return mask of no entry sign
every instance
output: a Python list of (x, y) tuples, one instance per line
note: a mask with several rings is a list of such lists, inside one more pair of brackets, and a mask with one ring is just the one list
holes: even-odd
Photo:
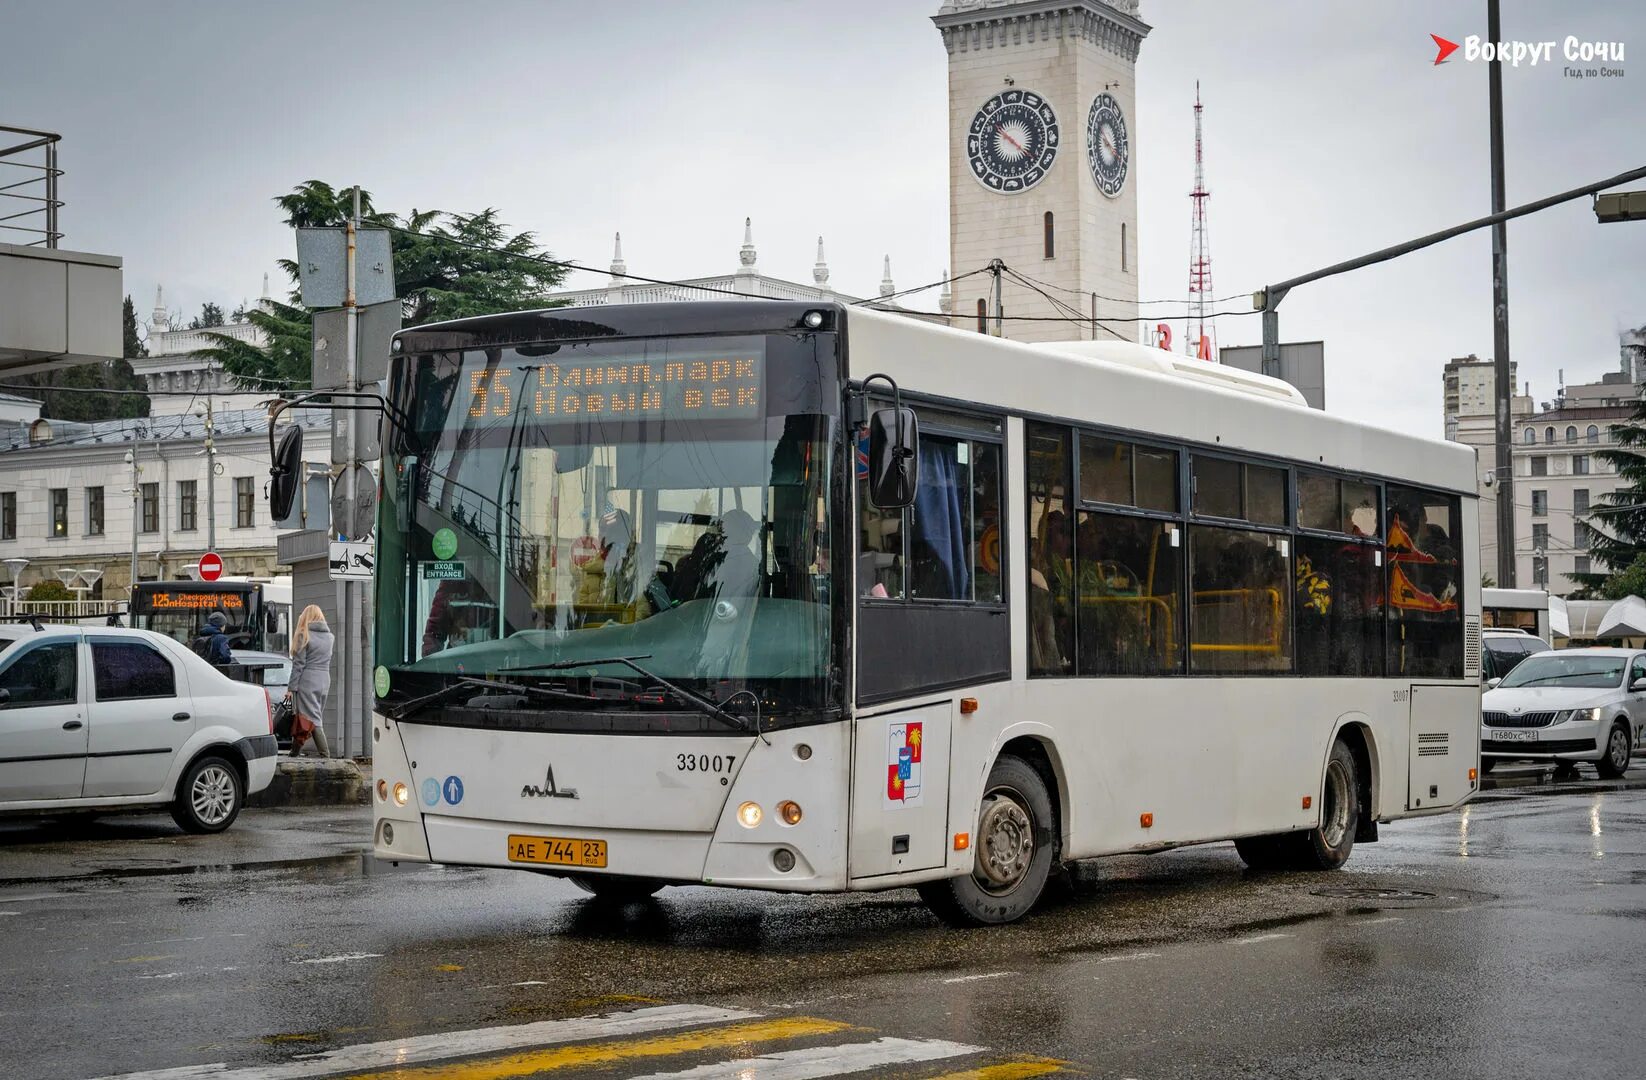
[(201, 557), (198, 564), (198, 570), (201, 579), (209, 582), (218, 580), (223, 572), (223, 563), (219, 555), (214, 552), (208, 552)]

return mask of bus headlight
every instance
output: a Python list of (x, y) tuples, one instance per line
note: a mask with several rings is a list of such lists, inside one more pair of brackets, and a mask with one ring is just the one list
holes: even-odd
[(393, 787), (393, 800), (396, 805), (403, 807), (408, 803), (409, 793), (407, 786), (402, 782), (396, 782)]
[(776, 811), (779, 820), (785, 825), (790, 826), (798, 824), (802, 818), (802, 810), (799, 804), (793, 801), (784, 801), (777, 804)]
[(763, 817), (762, 807), (753, 802), (744, 802), (738, 808), (737, 815), (739, 823), (746, 828), (753, 829), (759, 825)]

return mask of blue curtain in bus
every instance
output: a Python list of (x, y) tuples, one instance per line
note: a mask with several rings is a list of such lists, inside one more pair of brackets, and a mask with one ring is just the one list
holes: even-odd
[(915, 499), (915, 541), (924, 545), (925, 551), (914, 553), (917, 559), (923, 556), (933, 561), (921, 595), (935, 599), (971, 599), (971, 584), (967, 556), (967, 532), (965, 510), (966, 489), (962, 484), (955, 443), (928, 437), (920, 442), (920, 472)]

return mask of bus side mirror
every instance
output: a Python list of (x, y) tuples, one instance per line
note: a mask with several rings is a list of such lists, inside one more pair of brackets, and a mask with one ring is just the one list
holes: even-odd
[(290, 516), (301, 474), (303, 431), (299, 425), (294, 424), (287, 429), (274, 453), (270, 471), (271, 477), (269, 496), (271, 515), (276, 522), (283, 521)]
[(918, 423), (912, 408), (886, 408), (874, 411), (869, 418), (869, 492), (872, 503), (880, 509), (898, 509), (912, 505), (918, 481)]
[(403, 535), (410, 532), (415, 522), (415, 503), (419, 488), (419, 458), (414, 455), (405, 455), (399, 461), (395, 505), (397, 527)]

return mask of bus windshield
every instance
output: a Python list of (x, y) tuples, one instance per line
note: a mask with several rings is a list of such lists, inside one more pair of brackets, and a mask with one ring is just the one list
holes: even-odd
[(577, 665), (615, 657), (639, 658), (645, 670), (719, 703), (748, 690), (767, 708), (817, 709), (827, 704), (831, 656), (831, 461), (838, 442), (831, 337), (796, 335), (653, 339), (462, 351), (413, 357), (398, 374), (395, 394), (412, 421), (385, 489), (378, 557), (378, 657), (395, 699), (434, 691), (457, 676), (553, 674), (636, 680), (636, 672), (619, 664)]

